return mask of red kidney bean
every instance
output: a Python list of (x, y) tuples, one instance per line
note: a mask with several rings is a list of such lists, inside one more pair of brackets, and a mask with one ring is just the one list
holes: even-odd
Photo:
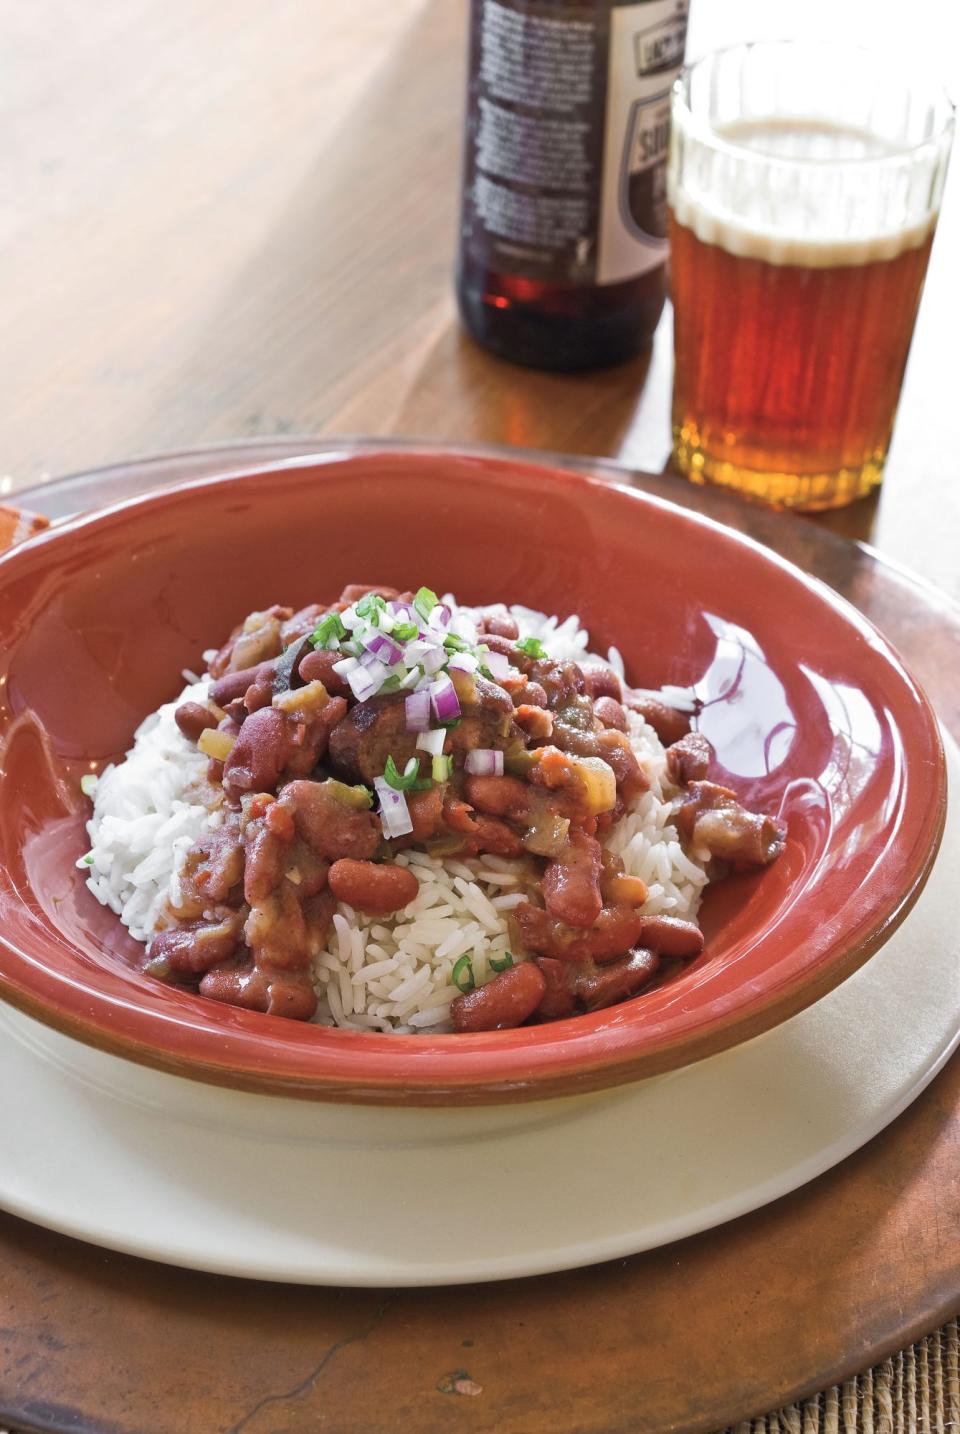
[(308, 967), (310, 959), (310, 940), (303, 912), (295, 887), (284, 881), (267, 897), (251, 906), (244, 930), (244, 936), (256, 964), (291, 970)]
[(534, 961), (546, 980), (546, 992), (535, 1010), (537, 1015), (549, 1020), (561, 1018), (574, 1014), (576, 1006), (576, 994), (577, 968), (571, 964), (551, 957), (537, 957)]
[[(247, 688), (242, 699), (242, 706), (244, 710), (244, 717), (240, 719), (244, 721), (246, 716), (271, 704), (273, 696), (273, 683), (267, 678), (256, 680)], [(231, 704), (231, 712), (234, 704)]]
[(515, 720), (529, 738), (535, 742), (549, 741), (552, 735), (554, 722), (553, 715), (549, 710), (538, 706), (522, 703), (517, 707)]
[(181, 733), (189, 740), (196, 742), (204, 730), (217, 727), (219, 719), (209, 708), (202, 704), (190, 701), (179, 705), (175, 710), (174, 719)]
[(604, 664), (587, 664), (582, 668), (586, 690), (589, 696), (595, 699), (606, 697), (612, 698), (618, 702), (622, 700), (623, 693), (621, 681), (617, 674), (608, 666)]
[(482, 620), (482, 632), (486, 635), (491, 635), (515, 641), (519, 635), (519, 630), (516, 622), (511, 616), (487, 614)]
[(550, 915), (568, 925), (583, 928), (592, 927), (599, 916), (603, 905), (600, 891), (601, 849), (595, 838), (574, 827), (570, 831), (562, 855), (547, 863), (543, 879), (543, 894), (546, 908)]
[(422, 843), (433, 838), (439, 833), (442, 823), (442, 789), (435, 784), (429, 790), (409, 794), (407, 798), (408, 811), (413, 825), (411, 841), (415, 843)]
[(286, 722), (282, 713), (271, 707), (265, 707), (250, 716), (240, 729), (233, 747), (224, 763), (223, 785), (228, 794), (236, 799), (248, 792), (270, 791), (274, 789), (284, 766), (287, 744)]
[(694, 958), (702, 952), (704, 945), (703, 934), (695, 923), (675, 917), (659, 915), (644, 917), (638, 937), (638, 943), (665, 957), (685, 960)]
[(251, 1010), (296, 1020), (309, 1020), (316, 1011), (317, 999), (308, 971), (272, 971), (251, 961), (243, 966), (210, 971), (202, 978), (199, 990), (204, 997)]
[(381, 597), (388, 601), (395, 600), (400, 597), (400, 593), (393, 587), (363, 584), (348, 584), (342, 591), (339, 601), (347, 605), (355, 603), (368, 594), (373, 594)]
[(515, 908), (512, 914), (526, 949), (534, 953), (580, 964), (591, 959), (599, 963), (606, 963), (626, 954), (636, 943), (643, 920), (634, 907), (619, 904), (604, 906), (591, 929), (576, 928), (557, 921), (545, 909), (524, 902)]
[(284, 787), (280, 800), (292, 817), (298, 836), (319, 857), (332, 860), (342, 857), (368, 859), (375, 854), (382, 838), (382, 832), (379, 820), (371, 811), (349, 807), (332, 795), (326, 783), (303, 780), (291, 781)]
[(787, 832), (781, 822), (767, 815), (751, 812), (745, 809), (731, 790), (708, 781), (691, 781), (675, 818), (678, 830), (695, 845), (704, 847), (713, 856), (730, 863), (736, 871), (765, 865), (777, 857), (783, 849)]
[(156, 933), (149, 942), (147, 973), (161, 978), (195, 976), (230, 958), (239, 946), (243, 921), (242, 914), (238, 911), (217, 909), (215, 921), (199, 921), (181, 924)]
[(393, 864), (341, 859), (334, 862), (328, 873), (329, 889), (338, 899), (368, 914), (385, 915), (402, 909), (416, 897), (420, 885), (410, 869)]
[(669, 776), (675, 784), (683, 786), (695, 780), (701, 780), (707, 777), (712, 757), (712, 748), (706, 738), (700, 732), (690, 732), (671, 745), (667, 751), (667, 765)]
[(228, 672), (214, 683), (210, 690), (210, 698), (217, 706), (224, 708), (233, 701), (243, 697), (249, 686), (261, 680), (271, 682), (274, 668), (273, 662), (266, 662), (261, 664), (238, 671)]
[(244, 865), (243, 847), (235, 825), (229, 823), (201, 836), (189, 851), (181, 875), (181, 888), (188, 899), (193, 892), (207, 903), (223, 903), (228, 901), (232, 891), (243, 881)]
[(246, 901), (252, 905), (265, 899), (276, 889), (282, 879), (287, 851), (287, 844), (270, 829), (265, 819), (248, 823), (245, 834), (244, 894)]
[(521, 1025), (539, 1006), (547, 990), (546, 978), (534, 962), (524, 961), (499, 974), (482, 987), (455, 998), (451, 1004), (451, 1019), (456, 1032), (478, 1032), (511, 1028)]
[(529, 812), (531, 792), (527, 784), (512, 776), (485, 776), (471, 775), (466, 778), (464, 790), (467, 800), (472, 806), (489, 815), (523, 821)]
[(628, 723), (625, 710), (619, 701), (609, 696), (601, 696), (594, 701), (594, 714), (604, 727), (618, 730), (625, 733), (628, 729)]
[(295, 826), (289, 811), (276, 801), (268, 805), (264, 814), (265, 823), (268, 829), (284, 843), (291, 843), (295, 837)]
[(544, 709), (548, 708), (548, 696), (544, 687), (539, 682), (528, 681), (523, 693), (524, 703), (531, 707)]
[(331, 696), (351, 697), (351, 690), (346, 680), (334, 671), (334, 664), (344, 659), (342, 653), (325, 650), (313, 650), (301, 658), (299, 666), (299, 675), (305, 683), (316, 680), (321, 681)]
[(577, 995), (589, 1011), (596, 1010), (620, 1003), (634, 995), (651, 980), (658, 968), (660, 958), (653, 951), (633, 950), (626, 958), (591, 972), (579, 971), (577, 979)]
[(630, 696), (627, 701), (627, 706), (642, 716), (655, 731), (660, 740), (665, 746), (669, 746), (683, 738), (690, 730), (689, 717), (685, 714), (669, 707), (657, 698)]

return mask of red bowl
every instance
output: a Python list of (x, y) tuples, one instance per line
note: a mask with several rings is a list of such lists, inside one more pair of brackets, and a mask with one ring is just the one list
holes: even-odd
[[(631, 489), (512, 461), (406, 450), (288, 461), (251, 474), (202, 480), (126, 502), (33, 539), (0, 559), (0, 989), (6, 1000), (78, 1039), (185, 1076), (265, 1092), (376, 1103), (471, 1104), (587, 1091), (672, 1069), (754, 1036), (816, 1000), (865, 962), (906, 915), (933, 864), (945, 816), (945, 768), (936, 723), (927, 700), (875, 628), (826, 587), (729, 529)], [(786, 854), (762, 874), (728, 879), (709, 892), (701, 914), (708, 942), (703, 956), (664, 986), (615, 1008), (535, 1028), (465, 1036), (354, 1034), (228, 1008), (152, 982), (136, 969), (142, 950), (88, 892), (73, 864), (86, 847), (80, 775), (124, 752), (142, 716), (177, 694), (180, 673), (251, 608), (329, 597), (350, 580), (451, 589), (465, 601), (506, 600), (561, 614), (578, 611), (598, 651), (615, 642), (636, 685), (696, 685), (720, 774), (748, 803), (786, 817)]]

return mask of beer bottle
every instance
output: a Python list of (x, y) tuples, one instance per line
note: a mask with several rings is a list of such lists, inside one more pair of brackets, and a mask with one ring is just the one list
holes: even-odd
[(604, 366), (628, 359), (649, 343), (663, 307), (666, 287), (666, 168), (671, 86), (683, 60), (689, 0), (471, 0), (469, 68), (457, 295), (463, 322), (477, 341), (500, 356), (532, 367), (570, 370)]

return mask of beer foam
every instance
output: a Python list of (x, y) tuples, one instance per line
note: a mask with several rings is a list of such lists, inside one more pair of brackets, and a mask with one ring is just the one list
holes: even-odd
[[(931, 186), (917, 183), (916, 157), (864, 130), (822, 121), (781, 117), (768, 120), (745, 120), (714, 127), (711, 132), (721, 143), (717, 146), (702, 143), (696, 135), (675, 147), (668, 174), (668, 201), (678, 222), (702, 240), (735, 255), (774, 264), (813, 267), (853, 266), (891, 259), (924, 243), (934, 228), (938, 212), (930, 204)], [(880, 169), (868, 161), (886, 160), (890, 163)], [(682, 162), (683, 174), (679, 184), (676, 171)]]

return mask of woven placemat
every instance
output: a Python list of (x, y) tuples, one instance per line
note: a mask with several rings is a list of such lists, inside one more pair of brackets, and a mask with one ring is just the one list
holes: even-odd
[(957, 1319), (855, 1378), (834, 1386), (805, 1401), (729, 1428), (722, 1434), (942, 1434), (960, 1428), (960, 1338)]

